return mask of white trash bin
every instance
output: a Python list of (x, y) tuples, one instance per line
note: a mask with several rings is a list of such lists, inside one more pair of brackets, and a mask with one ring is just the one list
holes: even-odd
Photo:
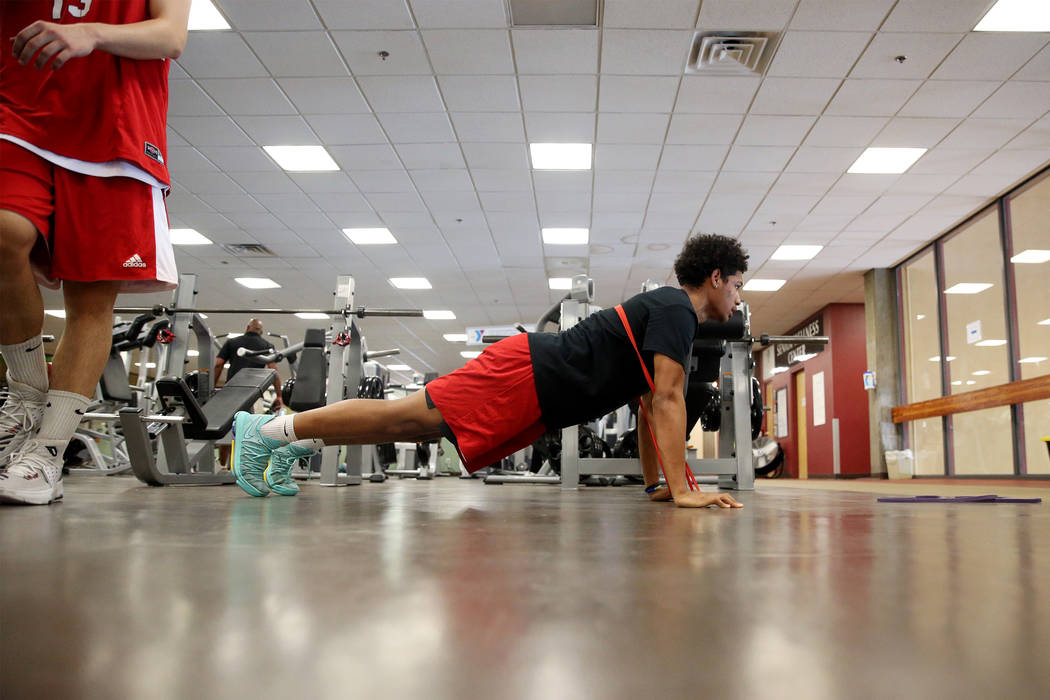
[(887, 451), (885, 454), (888, 474), (888, 478), (892, 480), (907, 479), (912, 478), (914, 471), (914, 456), (912, 450), (901, 450), (899, 451)]

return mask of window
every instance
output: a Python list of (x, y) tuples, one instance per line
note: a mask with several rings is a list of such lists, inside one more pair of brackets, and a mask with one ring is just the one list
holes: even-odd
[[(910, 403), (942, 397), (942, 386), (940, 340), (940, 320), (937, 291), (937, 279), (934, 250), (931, 248), (903, 266), (901, 281), (904, 291), (904, 323), (905, 345), (906, 401)], [(920, 475), (943, 475), (945, 471), (944, 462), (943, 419), (938, 417), (914, 421), (908, 425), (910, 444), (915, 460), (915, 474)]]

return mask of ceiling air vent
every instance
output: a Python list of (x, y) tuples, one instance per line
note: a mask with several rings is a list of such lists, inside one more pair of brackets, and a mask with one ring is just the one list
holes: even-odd
[(246, 243), (244, 244), (222, 244), (222, 248), (230, 254), (236, 257), (249, 258), (272, 257), (276, 257), (275, 253), (262, 244), (252, 243)]
[(693, 73), (700, 72), (710, 74), (738, 74), (763, 73), (768, 65), (775, 48), (776, 34), (771, 32), (700, 32), (695, 35), (686, 72)]

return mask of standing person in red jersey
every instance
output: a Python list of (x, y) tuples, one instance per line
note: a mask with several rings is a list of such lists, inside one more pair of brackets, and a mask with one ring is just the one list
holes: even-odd
[[(167, 112), (169, 59), (178, 57), (186, 42), (190, 0), (0, 0), (0, 300), (0, 350), (8, 367), (7, 388), (0, 397), (0, 503), (48, 504), (62, 497), (62, 454), (93, 394), (110, 349), (113, 306), (118, 292), (151, 292), (175, 288), (177, 278), (163, 198), (169, 187), (165, 125)], [(38, 283), (63, 290), (67, 324), (53, 361), (50, 383), (42, 344), (43, 302)]]

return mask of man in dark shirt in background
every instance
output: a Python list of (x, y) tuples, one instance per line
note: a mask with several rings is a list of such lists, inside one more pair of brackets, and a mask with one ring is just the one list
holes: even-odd
[[(223, 384), (222, 377), (223, 368), (228, 362), (229, 368), (225, 381), (229, 381), (239, 371), (244, 368), (270, 368), (277, 371), (277, 364), (264, 362), (252, 356), (242, 356), (237, 352), (241, 348), (248, 350), (265, 350), (270, 353), (275, 351), (274, 346), (262, 337), (263, 325), (259, 319), (251, 319), (247, 325), (243, 335), (227, 339), (218, 353), (213, 370), (213, 380), (216, 389)], [(271, 410), (276, 411), (282, 407), (282, 390), (279, 374), (274, 377), (274, 387), (276, 397), (271, 405)], [(224, 466), (228, 466), (230, 447), (227, 445), (220, 445), (219, 461)]]

